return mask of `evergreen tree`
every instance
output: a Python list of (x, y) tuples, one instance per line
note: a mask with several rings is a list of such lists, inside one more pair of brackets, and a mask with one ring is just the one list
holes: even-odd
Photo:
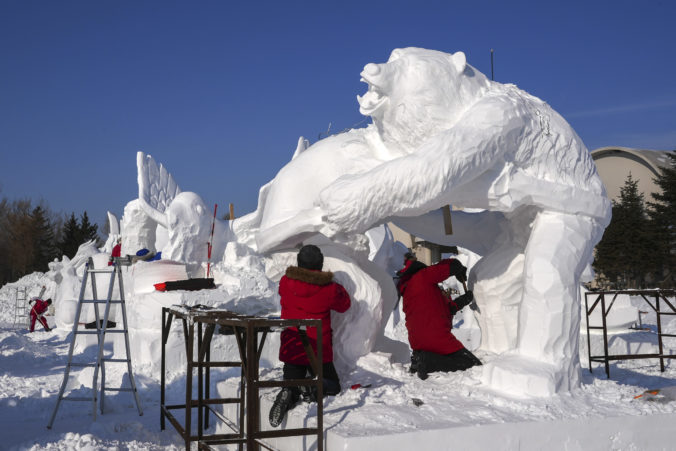
[(56, 240), (61, 224), (43, 203), (33, 209), (31, 200), (20, 200), (10, 202), (5, 198), (0, 201), (0, 253), (3, 257), (0, 261), (0, 285), (14, 281), (23, 276), (32, 272), (48, 270), (47, 263), (59, 255)]
[(654, 181), (660, 188), (662, 192), (652, 194), (653, 202), (648, 202), (648, 212), (650, 219), (650, 226), (655, 250), (654, 254), (653, 263), (650, 268), (657, 286), (661, 288), (667, 288), (676, 286), (676, 161), (676, 151), (667, 154), (669, 161), (669, 165), (662, 168), (662, 172)]
[(618, 219), (620, 215), (620, 208), (616, 201), (612, 200), (612, 218), (609, 224), (605, 230), (602, 238), (595, 248), (595, 257), (592, 265), (602, 285), (610, 285), (610, 288), (618, 289), (618, 281), (622, 273), (622, 267), (621, 250), (623, 243), (621, 225)]
[[(10, 205), (6, 198), (3, 198), (0, 202), (0, 255), (6, 256), (9, 255), (9, 247), (8, 220), (10, 209)], [(3, 285), (11, 281), (11, 261), (7, 258), (0, 258), (0, 285)]]
[(596, 249), (596, 258), (594, 264), (594, 268), (605, 276), (615, 288), (641, 288), (645, 287), (646, 263), (651, 257), (651, 248), (650, 235), (647, 230), (648, 221), (643, 196), (638, 190), (638, 182), (629, 174), (621, 191), (619, 202), (613, 202), (612, 220), (605, 232), (603, 237)]
[(10, 280), (16, 280), (31, 271), (35, 252), (33, 223), (31, 215), (31, 202), (28, 200), (14, 201), (6, 218), (7, 236), (7, 253), (4, 257), (10, 260), (11, 264), (9, 275)]
[(98, 229), (98, 225), (90, 223), (87, 212), (85, 210), (81, 216), (79, 227), (81, 238), (80, 244), (93, 240), (99, 245)]
[(33, 226), (33, 243), (34, 253), (32, 265), (32, 271), (37, 271), (44, 272), (48, 271), (48, 263), (58, 256), (59, 252), (56, 243), (54, 231), (54, 226), (49, 216), (49, 212), (42, 206), (38, 206), (33, 209), (31, 214)]
[(80, 228), (73, 212), (66, 221), (63, 228), (62, 237), (59, 246), (61, 254), (71, 258), (76, 254), (79, 247), (82, 243), (81, 238)]

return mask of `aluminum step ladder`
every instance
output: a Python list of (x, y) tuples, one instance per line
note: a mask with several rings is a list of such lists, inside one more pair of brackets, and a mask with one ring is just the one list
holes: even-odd
[(15, 328), (20, 327), (24, 325), (28, 328), (30, 323), (29, 318), (28, 310), (27, 287), (17, 287), (15, 294), (15, 311), (13, 327)]
[[(133, 393), (137, 408), (141, 417), (143, 414), (132, 370), (123, 282), (121, 268), (126, 261), (115, 257), (113, 264), (105, 269), (95, 269), (91, 256), (85, 267), (79, 298), (74, 320), (71, 342), (68, 355), (68, 361), (65, 369), (63, 381), (59, 392), (56, 404), (47, 428), (51, 429), (60, 404), (62, 400), (91, 402), (93, 419), (96, 420), (98, 381), (99, 368), (101, 372), (100, 399), (100, 410), (103, 415), (105, 395), (105, 391), (128, 391)], [(94, 367), (91, 397), (64, 396), (71, 369), (75, 367)], [(73, 362), (73, 352), (76, 339), (78, 335), (91, 335), (96, 334), (98, 342), (98, 349), (96, 362)], [(126, 363), (130, 386), (125, 388), (110, 388), (106, 387), (105, 363)], [(104, 350), (106, 334), (119, 333), (124, 334), (126, 357), (117, 359), (104, 356)], [(79, 330), (83, 304), (92, 304), (95, 316), (96, 331), (92, 330)], [(108, 321), (111, 305), (120, 304), (122, 319), (122, 328), (108, 330)], [(110, 274), (107, 298), (103, 299), (98, 299), (95, 276), (99, 273)], [(85, 299), (86, 288), (88, 281), (91, 281), (92, 299)], [(115, 283), (117, 279), (119, 289), (120, 299), (112, 299)], [(100, 304), (105, 304), (103, 320), (100, 320), (99, 308)]]

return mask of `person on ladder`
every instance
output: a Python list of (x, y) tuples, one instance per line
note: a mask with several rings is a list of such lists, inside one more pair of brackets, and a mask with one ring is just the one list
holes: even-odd
[(34, 298), (29, 301), (33, 306), (30, 312), (30, 316), (31, 320), (30, 325), (30, 332), (34, 331), (36, 319), (38, 319), (48, 333), (51, 329), (48, 325), (47, 321), (44, 317), (44, 314), (52, 303), (52, 299), (43, 300), (38, 298)]

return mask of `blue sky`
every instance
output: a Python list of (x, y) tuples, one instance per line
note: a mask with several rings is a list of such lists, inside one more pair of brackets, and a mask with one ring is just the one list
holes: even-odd
[(405, 1), (184, 1), (57, 1), (0, 0), (0, 198), (43, 200), (56, 212), (88, 212), (91, 219), (103, 225), (107, 209), (120, 216), (126, 203), (137, 196), (135, 157), (138, 149), (150, 154), (169, 169), (183, 190), (198, 192), (209, 206), (218, 203), (221, 214), (232, 201), (237, 215), (255, 210), (258, 192), (290, 158), (301, 135), (313, 142), (330, 126), (333, 132), (364, 123), (355, 98), (367, 89), (358, 77), (365, 63), (386, 61), (393, 48), (413, 46), (466, 54), (469, 63), (490, 77), (490, 51), (493, 47), (495, 80), (514, 84), (549, 103), (568, 120), (590, 149), (611, 145), (667, 150), (676, 149), (676, 34), (676, 2), (670, 1)]

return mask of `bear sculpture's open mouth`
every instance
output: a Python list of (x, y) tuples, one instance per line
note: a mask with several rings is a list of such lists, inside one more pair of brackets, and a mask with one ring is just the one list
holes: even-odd
[(364, 115), (371, 115), (377, 111), (388, 99), (386, 95), (380, 91), (377, 85), (362, 76), (361, 81), (362, 81), (368, 84), (368, 91), (362, 96), (357, 96), (358, 102), (360, 106), (360, 113)]

